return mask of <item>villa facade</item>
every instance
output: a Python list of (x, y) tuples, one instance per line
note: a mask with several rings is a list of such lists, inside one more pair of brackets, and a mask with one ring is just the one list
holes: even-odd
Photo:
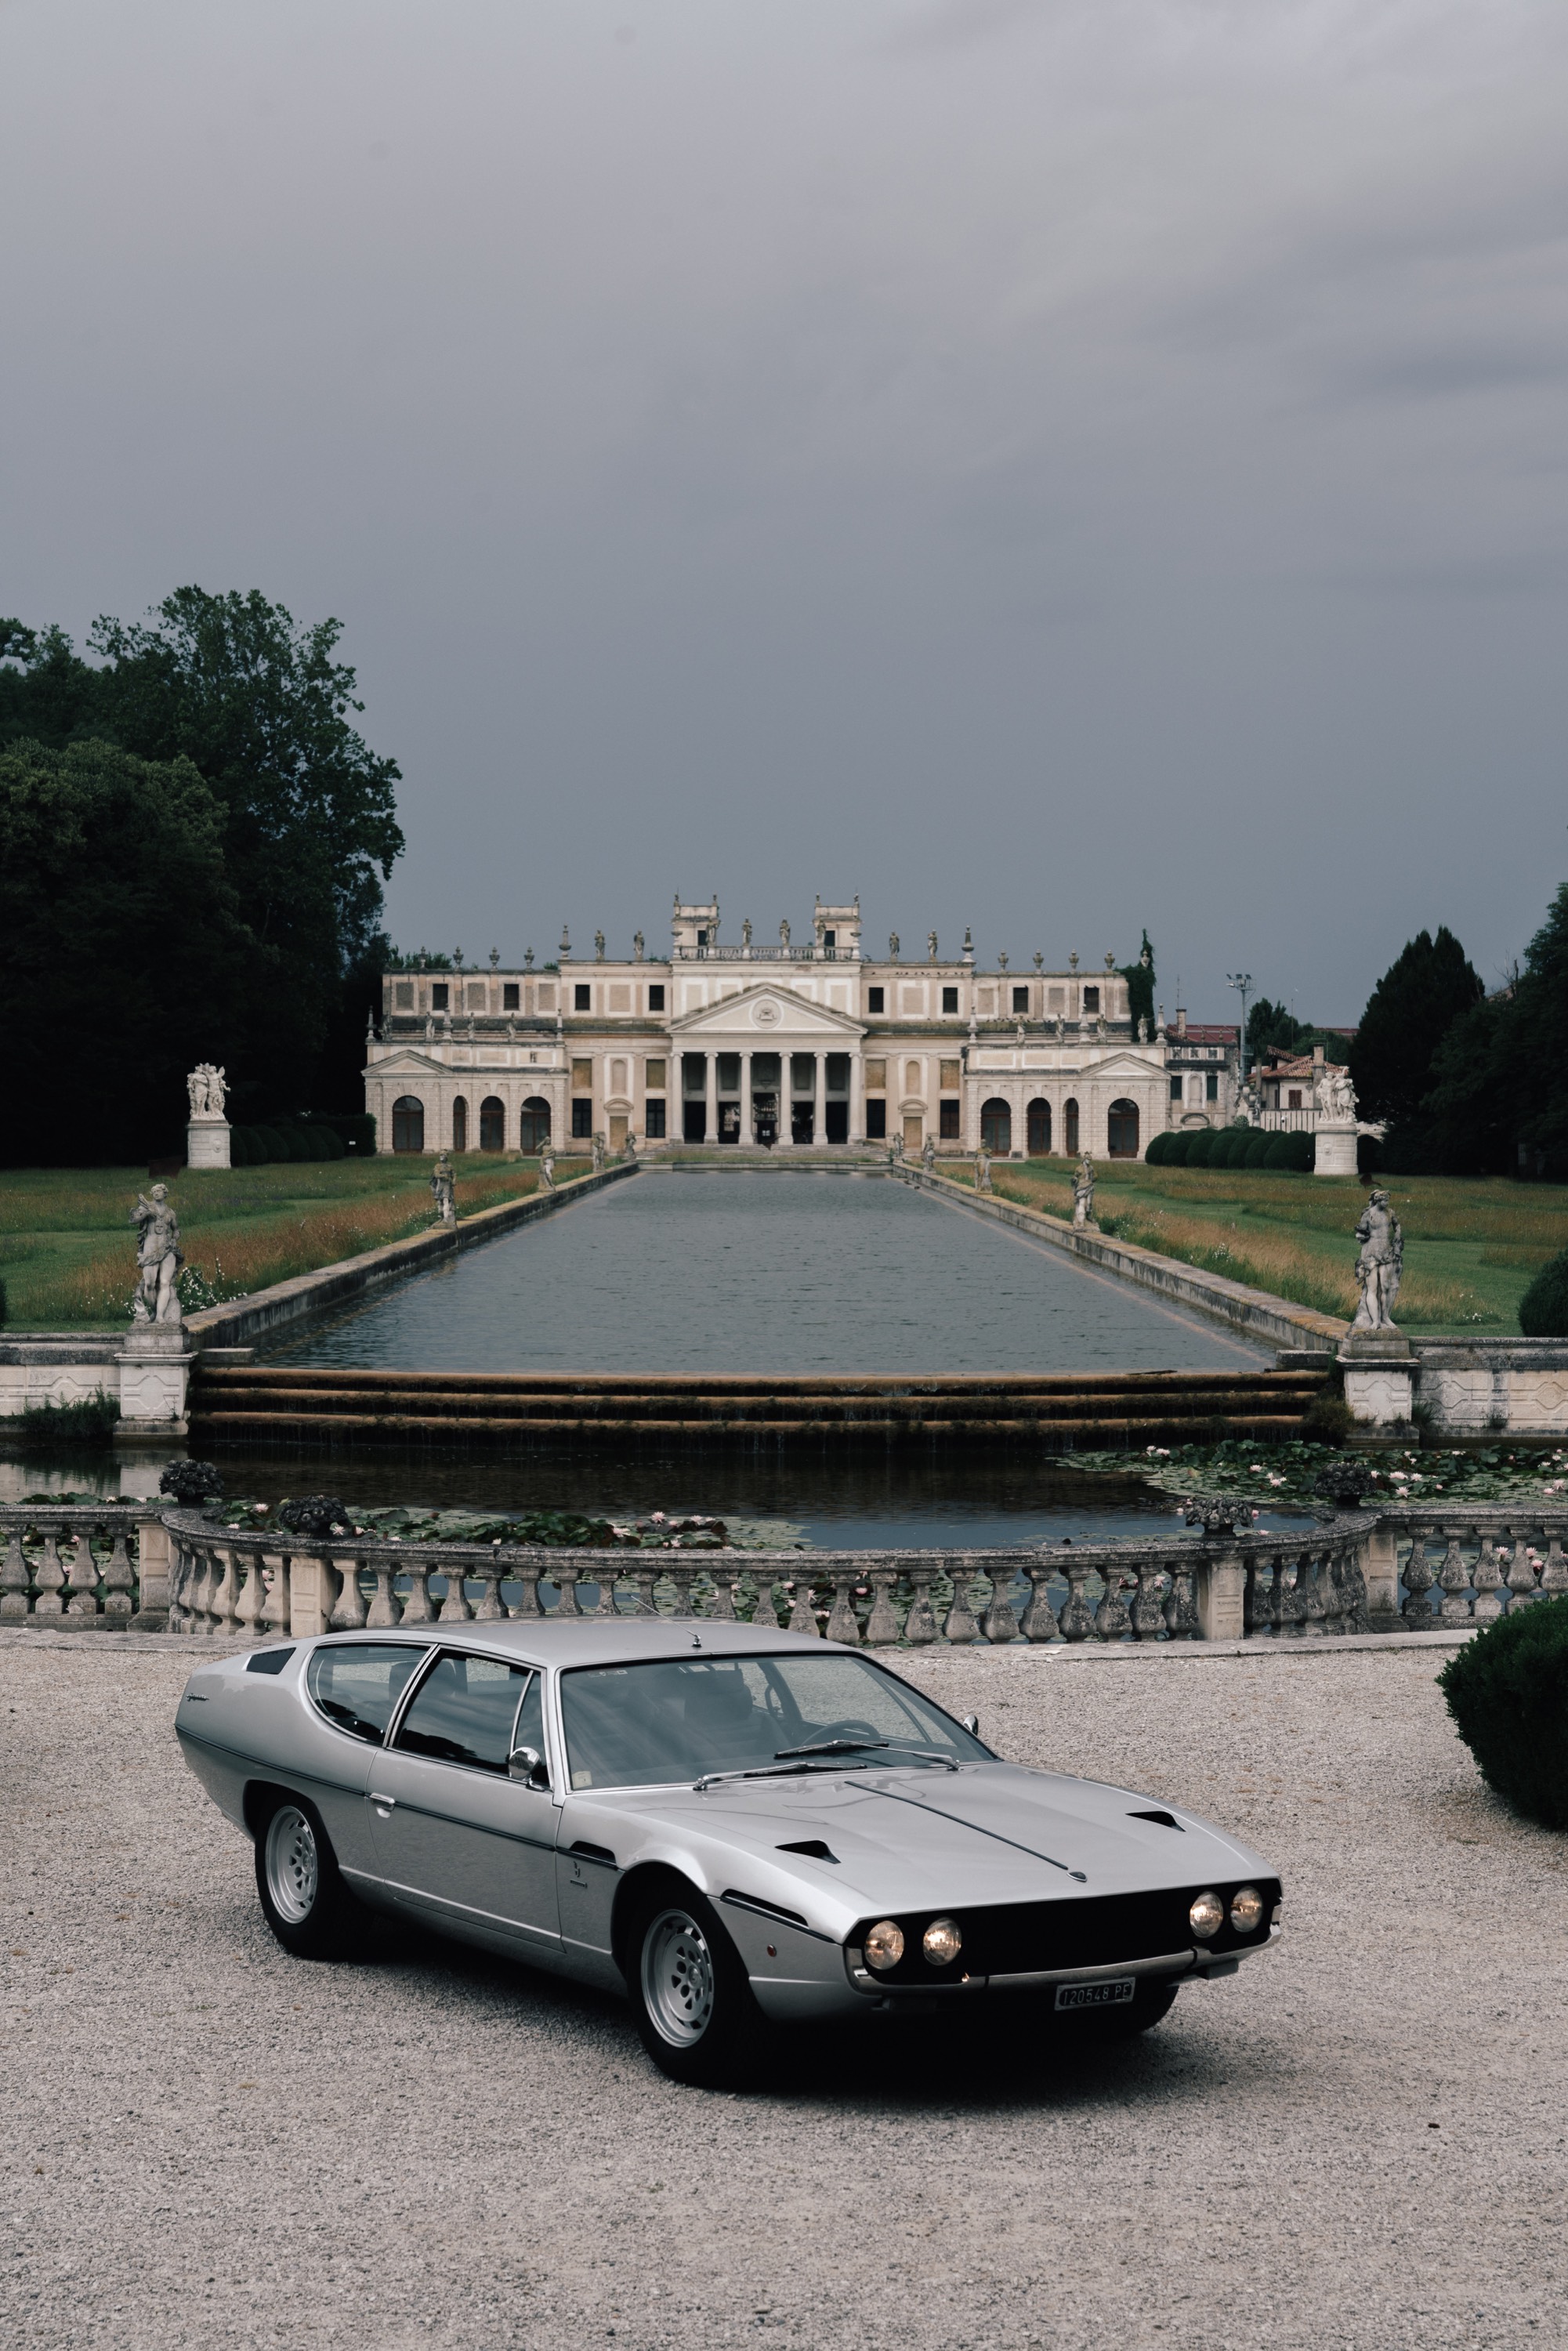
[(721, 942), (719, 905), (675, 903), (668, 958), (647, 959), (640, 934), (631, 960), (574, 958), (564, 934), (557, 962), (543, 968), (387, 972), (379, 1033), (367, 1039), (366, 1100), (382, 1151), (583, 1149), (598, 1133), (612, 1152), (679, 1144), (830, 1150), (896, 1142), (915, 1156), (929, 1138), (942, 1155), (970, 1154), (983, 1143), (996, 1155), (1141, 1156), (1150, 1136), (1172, 1124), (1227, 1122), (1235, 1098), (1235, 1053), (1208, 1046), (1195, 1087), (1185, 1073), (1190, 1051), (1163, 1022), (1134, 1035), (1124, 980), (1108, 955), (1100, 968), (1065, 968), (979, 969), (970, 946), (944, 959), (931, 933), (924, 958), (864, 954), (859, 904), (815, 907), (809, 943), (794, 944), (786, 922), (777, 942)]

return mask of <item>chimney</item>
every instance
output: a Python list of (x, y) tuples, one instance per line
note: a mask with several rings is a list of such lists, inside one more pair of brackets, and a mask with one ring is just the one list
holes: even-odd
[(1186, 1032), (1186, 1012), (1185, 1008), (1178, 1006), (1176, 1012), (1176, 1032), (1178, 1037), (1185, 1039)]
[(1312, 1059), (1314, 1069), (1320, 1069), (1323, 1066), (1325, 1059), (1325, 1052), (1322, 1043), (1313, 1047)]

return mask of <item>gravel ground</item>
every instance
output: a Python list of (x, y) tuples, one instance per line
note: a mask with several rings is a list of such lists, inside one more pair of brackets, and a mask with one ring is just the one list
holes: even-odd
[(669, 2085), (646, 2064), (620, 2004), (390, 1928), (365, 1964), (334, 1969), (290, 1961), (261, 1926), (246, 1843), (216, 1815), (180, 1761), (169, 1726), (191, 1655), (184, 1644), (3, 1635), (5, 2203), (0, 2337), (19, 2346), (270, 2346), (505, 2351), (613, 2343), (622, 2351), (759, 2343), (999, 2351), (1037, 2345), (1145, 2351), (1563, 2344), (1568, 2179), (1568, 1842), (1518, 1824), (1486, 1794), (1446, 1721), (1430, 1651), (1126, 1656), (974, 1649), (918, 1658), (909, 1671), (1014, 1758), (1122, 1780), (1231, 1824), (1282, 1867), (1289, 1931), (1281, 1949), (1225, 1984), (1185, 1990), (1169, 2021), (1130, 2049), (1035, 2055), (999, 2000), (979, 2040), (819, 2045), (768, 2092), (721, 2098)]

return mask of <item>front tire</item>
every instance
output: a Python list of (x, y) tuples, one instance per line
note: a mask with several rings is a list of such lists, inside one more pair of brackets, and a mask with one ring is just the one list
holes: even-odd
[(319, 1815), (302, 1800), (287, 1795), (277, 1802), (257, 1827), (255, 1844), (256, 1877), (261, 1907), (273, 1935), (290, 1955), (311, 1959), (334, 1959), (346, 1955), (352, 1947), (360, 1919), (360, 1907), (344, 1885)]
[(690, 2085), (711, 2087), (737, 2086), (751, 2078), (765, 2057), (772, 2036), (755, 1999), (739, 1957), (711, 1906), (694, 1887), (670, 1879), (639, 1907), (627, 1943), (627, 1977), (640, 2036), (650, 2058), (667, 2076)]

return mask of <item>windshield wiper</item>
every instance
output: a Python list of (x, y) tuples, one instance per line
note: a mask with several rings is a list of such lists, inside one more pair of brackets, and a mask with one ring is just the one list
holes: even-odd
[(772, 1765), (743, 1768), (706, 1773), (693, 1782), (695, 1788), (699, 1793), (714, 1784), (770, 1776), (796, 1776), (831, 1769), (860, 1769), (870, 1768), (862, 1763), (838, 1760), (832, 1753), (823, 1756), (813, 1750), (800, 1760), (776, 1762)]
[(898, 1757), (938, 1764), (955, 1771), (959, 1768), (956, 1760), (938, 1751), (920, 1750), (884, 1739), (860, 1740), (836, 1740), (803, 1745), (777, 1751), (777, 1760), (780, 1761), (796, 1757), (826, 1756), (883, 1750), (894, 1751)]
[(776, 1760), (780, 1761), (799, 1757), (859, 1752), (887, 1748), (891, 1742), (883, 1739), (860, 1740), (837, 1739), (804, 1744), (776, 1751)]

